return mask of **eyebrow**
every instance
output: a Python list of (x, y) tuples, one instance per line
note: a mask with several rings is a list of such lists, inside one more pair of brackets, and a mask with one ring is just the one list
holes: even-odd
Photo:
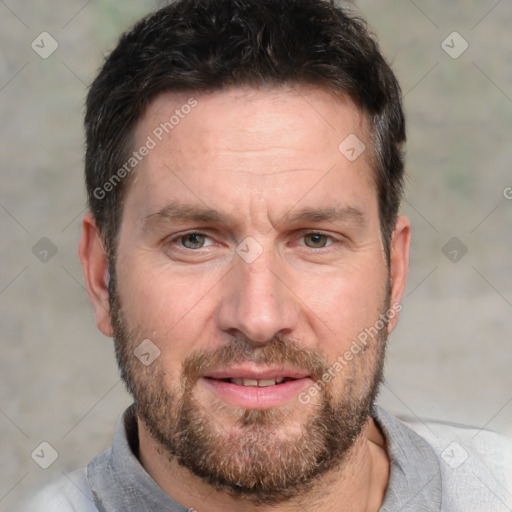
[(227, 219), (216, 210), (200, 206), (188, 205), (176, 203), (171, 203), (160, 210), (145, 217), (143, 222), (144, 230), (149, 229), (155, 225), (162, 223), (190, 221), (194, 222), (215, 223), (226, 223)]
[[(143, 229), (147, 230), (158, 225), (163, 223), (192, 222), (211, 223), (229, 225), (234, 223), (233, 219), (229, 216), (223, 215), (217, 210), (202, 206), (174, 202), (169, 204), (160, 210), (147, 216), (143, 221)], [(318, 208), (307, 207), (292, 213), (289, 212), (280, 217), (277, 221), (272, 223), (274, 227), (281, 225), (294, 225), (304, 223), (339, 222), (351, 223), (363, 227), (367, 224), (367, 217), (359, 208), (352, 206), (340, 206), (342, 207)]]
[(364, 226), (367, 224), (367, 218), (363, 211), (356, 207), (352, 206), (341, 206), (343, 207), (317, 208), (304, 208), (292, 214), (288, 213), (283, 216), (279, 223), (297, 224), (302, 223), (341, 222), (349, 222), (357, 225)]

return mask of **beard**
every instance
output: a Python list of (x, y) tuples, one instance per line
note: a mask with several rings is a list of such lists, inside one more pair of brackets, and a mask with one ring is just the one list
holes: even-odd
[[(122, 378), (129, 392), (133, 396), (136, 414), (159, 447), (159, 452), (188, 470), (215, 489), (258, 504), (276, 504), (305, 495), (320, 476), (343, 467), (369, 419), (382, 380), (387, 328), (382, 329), (333, 379), (318, 390), (317, 400), (307, 406), (303, 404), (264, 410), (235, 408), (219, 401), (203, 406), (193, 394), (199, 378), (208, 370), (245, 362), (294, 367), (307, 371), (315, 383), (333, 366), (319, 351), (303, 348), (295, 339), (276, 337), (262, 346), (256, 347), (242, 338), (235, 339), (229, 344), (214, 350), (195, 351), (185, 359), (179, 376), (168, 375), (159, 358), (146, 367), (134, 356), (134, 350), (144, 338), (144, 326), (128, 326), (115, 285), (115, 275), (111, 274), (109, 289), (111, 318), (113, 326), (116, 356)], [(332, 384), (342, 379), (344, 384), (337, 391)], [(389, 309), (389, 289), (382, 313)]]

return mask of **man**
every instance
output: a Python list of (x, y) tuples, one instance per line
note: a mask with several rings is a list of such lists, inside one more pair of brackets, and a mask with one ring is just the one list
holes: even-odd
[(327, 0), (178, 0), (143, 20), (124, 36), (107, 60), (88, 94), (86, 120), (86, 179), (91, 213), (85, 214), (79, 252), (99, 331), (114, 338), (120, 372), (135, 401), (119, 422), (112, 447), (72, 476), (44, 490), (26, 510), (79, 511), (372, 511), (458, 511), (511, 510), (510, 467), (505, 442), (492, 433), (439, 425), (412, 430), (374, 404), (382, 377), (386, 341), (397, 322), (406, 280), (410, 234), (410, 222), (398, 213), (402, 193), (405, 128), (399, 85), (362, 22)]

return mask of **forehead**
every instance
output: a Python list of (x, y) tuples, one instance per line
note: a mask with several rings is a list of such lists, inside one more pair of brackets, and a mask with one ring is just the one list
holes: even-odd
[(148, 213), (177, 200), (200, 202), (208, 206), (221, 202), (225, 209), (237, 210), (244, 198), (255, 208), (273, 209), (288, 208), (294, 203), (306, 201), (313, 203), (376, 200), (376, 191), (370, 163), (369, 133), (365, 116), (347, 96), (337, 96), (318, 88), (302, 86), (265, 89), (237, 88), (202, 94), (172, 93), (162, 94), (151, 103), (135, 130), (135, 150), (144, 146), (152, 146), (139, 164), (128, 194), (136, 206)]

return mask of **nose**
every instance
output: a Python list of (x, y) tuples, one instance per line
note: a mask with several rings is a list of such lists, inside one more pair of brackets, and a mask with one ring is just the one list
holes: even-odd
[(253, 263), (248, 263), (241, 258), (235, 256), (234, 268), (226, 277), (223, 287), (223, 295), (217, 310), (217, 319), (220, 330), (237, 337), (242, 336), (249, 343), (253, 345), (262, 345), (269, 342), (277, 335), (290, 335), (297, 326), (300, 312), (299, 302), (293, 291), (293, 285), (291, 277), (287, 276), (271, 254), (264, 252)]

